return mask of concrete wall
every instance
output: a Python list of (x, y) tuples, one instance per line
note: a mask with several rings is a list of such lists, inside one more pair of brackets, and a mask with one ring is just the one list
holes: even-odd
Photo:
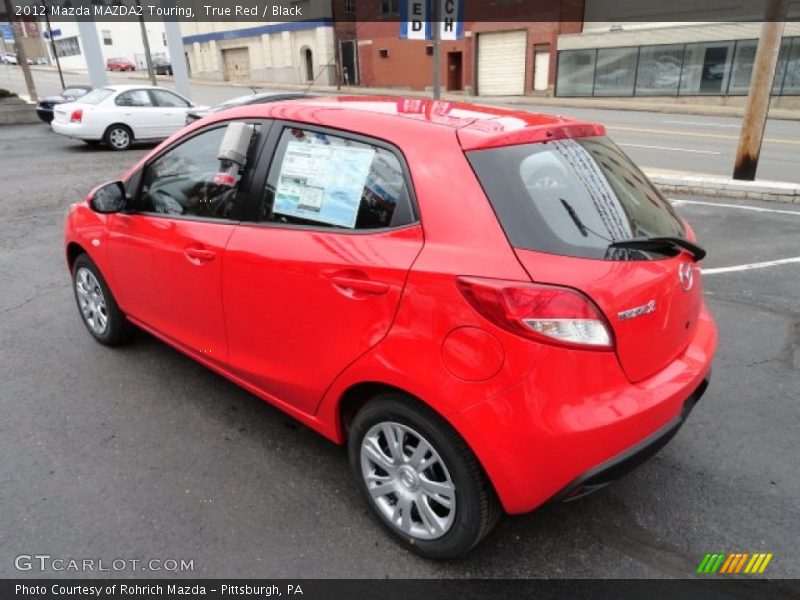
[[(587, 25), (583, 33), (558, 36), (558, 50), (604, 48), (630, 46), (736, 40), (743, 39), (758, 39), (761, 27), (761, 23), (648, 23), (603, 24), (602, 29), (597, 22), (591, 30)], [(788, 22), (785, 26), (784, 37), (800, 36), (800, 22)]]
[[(135, 63), (137, 55), (143, 55), (144, 50), (139, 23), (133, 22), (97, 22), (96, 27), (104, 64), (110, 58), (127, 58)], [(160, 54), (168, 56), (168, 51), (164, 39), (164, 23), (157, 21), (147, 21), (146, 25), (151, 52), (154, 56)], [(60, 29), (62, 34), (55, 38), (56, 42), (72, 37), (79, 36), (77, 22), (52, 22), (52, 29)], [(83, 55), (84, 45), (80, 44), (81, 53), (73, 56), (63, 56), (59, 58), (62, 68), (71, 69), (86, 69), (86, 62)], [(103, 38), (102, 30), (108, 30), (111, 35), (112, 45), (105, 45)]]
[(307, 82), (304, 52), (308, 48), (312, 53), (313, 70), (317, 85), (330, 85), (335, 83), (335, 72), (333, 26), (326, 24), (304, 28), (296, 24), (274, 23), (260, 27), (253, 23), (198, 22), (180, 24), (193, 77), (224, 81), (226, 77), (223, 50), (246, 48), (249, 53), (251, 79), (255, 81), (298, 84)]

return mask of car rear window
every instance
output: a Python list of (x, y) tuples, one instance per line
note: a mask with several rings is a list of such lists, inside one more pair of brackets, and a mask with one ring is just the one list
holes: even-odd
[(685, 238), (685, 228), (669, 202), (656, 190), (646, 177), (612, 141), (603, 136), (577, 139), (555, 140), (543, 143), (510, 146), (469, 152), (467, 156), (513, 247), (563, 255), (591, 258), (612, 259), (651, 258), (649, 253), (608, 251), (610, 242), (631, 238), (667, 236)]
[(87, 93), (80, 98), (80, 102), (86, 104), (91, 104), (95, 105), (98, 104), (110, 96), (113, 92), (112, 90), (104, 88), (100, 88), (91, 91)]

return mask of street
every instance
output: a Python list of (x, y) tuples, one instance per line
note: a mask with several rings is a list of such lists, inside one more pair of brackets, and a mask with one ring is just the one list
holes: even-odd
[[(704, 264), (706, 297), (720, 327), (720, 344), (710, 388), (676, 438), (649, 463), (596, 495), (567, 504), (551, 504), (525, 516), (503, 518), (494, 532), (465, 559), (449, 562), (427, 561), (400, 548), (372, 520), (352, 481), (345, 452), (280, 412), (141, 331), (131, 345), (114, 350), (98, 345), (85, 330), (75, 305), (62, 248), (62, 227), (67, 205), (82, 198), (93, 186), (118, 177), (149, 149), (145, 145), (128, 152), (113, 152), (57, 136), (43, 124), (0, 128), (0, 270), (3, 292), (0, 302), (0, 404), (4, 418), (0, 422), (0, 577), (25, 576), (14, 568), (14, 556), (39, 552), (64, 557), (193, 559), (194, 572), (157, 575), (196, 577), (573, 577), (598, 578), (692, 577), (705, 552), (774, 552), (769, 577), (800, 578), (797, 550), (800, 486), (798, 474), (800, 403), (800, 262), (731, 271), (717, 269), (797, 257), (800, 206), (682, 197), (676, 204), (710, 254)], [(642, 166), (728, 174), (738, 120), (618, 111), (564, 110), (565, 114), (602, 120), (610, 125), (611, 133)], [(800, 123), (775, 121), (769, 124), (760, 177), (800, 182)], [(195, 85), (194, 101), (211, 104), (240, 93), (226, 85)], [(22, 92), (19, 71), (0, 66), (0, 86)], [(41, 94), (58, 92), (57, 74), (36, 72)], [(667, 151), (643, 146), (683, 147)]]
[[(537, 112), (552, 113), (604, 123), (615, 141), (645, 170), (690, 172), (730, 177), (732, 172), (741, 119), (732, 117), (716, 117), (635, 111), (607, 110), (546, 106), (537, 108), (535, 99), (531, 98), (531, 104), (500, 105)], [(758, 179), (792, 182), (800, 182), (800, 171), (796, 168), (800, 161), (800, 123), (796, 121), (770, 120), (767, 125), (758, 172)], [(249, 88), (219, 82), (219, 84), (192, 84), (192, 100), (199, 104), (215, 104), (234, 97), (251, 93)], [(20, 94), (27, 93), (21, 71), (18, 67), (0, 65), (0, 86)], [(61, 88), (57, 73), (53, 71), (33, 70), (34, 78), (40, 95), (51, 95), (59, 93)], [(133, 74), (109, 73), (109, 83), (149, 83), (140, 71)], [(69, 84), (88, 83), (88, 76), (66, 73), (64, 81)], [(465, 97), (465, 101), (483, 102), (480, 98)], [(172, 87), (167, 79), (160, 77), (160, 83)], [(261, 91), (272, 91), (265, 86)]]

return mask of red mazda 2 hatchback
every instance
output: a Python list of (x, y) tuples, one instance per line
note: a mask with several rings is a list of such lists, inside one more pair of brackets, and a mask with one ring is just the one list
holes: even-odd
[(691, 229), (599, 125), (558, 117), (463, 104), (412, 99), (359, 97), (303, 100), (241, 107), (202, 119), (167, 140), (116, 182), (99, 187), (69, 211), (65, 232), (66, 254), (79, 311), (90, 334), (105, 345), (121, 344), (134, 324), (286, 412), (336, 443), (347, 444), (357, 486), (377, 519), (400, 541), (423, 556), (454, 557), (477, 545), (503, 513), (525, 513), (551, 500), (573, 499), (602, 487), (661, 448), (676, 432), (706, 388), (717, 340), (716, 327), (703, 301), (698, 263), (704, 254)]

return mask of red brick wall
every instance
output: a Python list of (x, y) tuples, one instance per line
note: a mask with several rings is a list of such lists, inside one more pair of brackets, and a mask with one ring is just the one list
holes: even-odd
[[(423, 90), (433, 85), (433, 56), (426, 54), (426, 48), (432, 42), (416, 40), (401, 40), (399, 36), (400, 24), (396, 21), (361, 21), (356, 24), (354, 33), (352, 24), (346, 29), (342, 24), (337, 26), (337, 35), (341, 39), (351, 39), (355, 36), (359, 41), (358, 51), (361, 85), (367, 87), (391, 87)], [(462, 52), (462, 84), (465, 89), (474, 91), (476, 67), (475, 55), (478, 33), (526, 29), (528, 34), (526, 57), (526, 93), (533, 90), (533, 45), (549, 44), (551, 53), (549, 83), (554, 86), (558, 34), (575, 33), (582, 31), (583, 0), (554, 0), (538, 10), (535, 21), (475, 22), (464, 23), (464, 31), (470, 36), (458, 41), (441, 41), (441, 60), (442, 86), (447, 85), (447, 52)], [(509, 17), (516, 18), (521, 6), (529, 6), (524, 3), (504, 5)], [(357, 4), (359, 13), (357, 18), (364, 18), (361, 12), (369, 9), (370, 0), (360, 0)], [(379, 53), (382, 48), (388, 50), (388, 57), (382, 58)], [(553, 20), (543, 21), (544, 17)]]

